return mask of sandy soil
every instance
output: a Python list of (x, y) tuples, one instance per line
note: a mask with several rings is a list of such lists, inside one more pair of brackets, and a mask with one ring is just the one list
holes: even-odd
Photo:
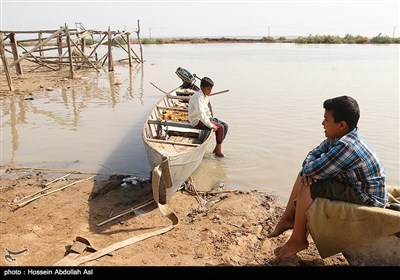
[[(89, 247), (99, 250), (129, 238), (171, 226), (171, 220), (164, 216), (154, 202), (146, 206), (100, 226), (98, 224), (123, 211), (130, 210), (142, 202), (152, 198), (151, 182), (139, 182), (135, 185), (121, 186), (123, 176), (116, 176), (104, 181), (92, 179), (69, 186), (67, 185), (85, 177), (71, 176), (49, 185), (50, 181), (66, 174), (52, 174), (12, 171), (6, 166), (1, 166), (0, 195), (1, 218), (0, 222), (1, 246), (0, 250), (3, 254), (0, 262), (1, 266), (50, 266), (64, 258), (75, 241), (87, 242), (91, 245), (82, 252), (81, 256), (93, 254)], [(167, 206), (178, 218), (178, 222), (170, 231), (137, 242), (114, 251), (111, 255), (105, 255), (93, 260), (82, 263), (81, 266), (329, 266), (348, 266), (348, 262), (341, 254), (325, 259), (321, 259), (312, 240), (308, 249), (287, 260), (275, 259), (273, 250), (284, 243), (291, 231), (278, 238), (269, 239), (265, 236), (274, 228), (283, 210), (275, 203), (276, 198), (262, 192), (222, 192), (215, 194), (196, 194), (192, 192), (178, 191)], [(25, 72), (24, 77), (17, 77), (13, 73), (14, 92), (8, 92), (5, 74), (1, 76), (0, 98), (10, 95), (24, 95), (28, 99), (30, 94), (63, 86), (86, 86), (87, 80), (78, 79), (82, 76), (88, 77), (91, 72), (79, 72), (76, 79), (68, 79), (68, 70), (56, 72)], [(51, 193), (19, 207), (20, 203), (29, 200), (28, 196), (36, 192), (42, 193), (47, 187), (49, 192), (64, 186), (68, 186), (62, 190)]]
[[(134, 211), (135, 206), (152, 198), (151, 182), (141, 182), (121, 186), (123, 176), (115, 176), (107, 180), (99, 181), (91, 179), (67, 186), (83, 178), (66, 178), (51, 184), (49, 179), (44, 179), (42, 174), (31, 174), (22, 176), (12, 172), (6, 173), (0, 184), (1, 230), (1, 252), (5, 252), (0, 262), (4, 266), (50, 266), (64, 258), (75, 239), (82, 242), (82, 238), (86, 239), (92, 247), (98, 250), (121, 241), (170, 226), (172, 222), (162, 214), (155, 202)], [(195, 193), (183, 189), (174, 195), (173, 200), (166, 206), (178, 217), (178, 223), (168, 232), (139, 241), (94, 260), (82, 263), (81, 266), (218, 266), (222, 265), (235, 266), (337, 266), (349, 265), (342, 255), (321, 259), (313, 243), (308, 249), (287, 260), (274, 259), (273, 250), (288, 238), (289, 233), (277, 238), (269, 239), (265, 236), (272, 230), (284, 209), (275, 205), (275, 198), (262, 192), (222, 191), (215, 194)], [(26, 204), (22, 204), (31, 198), (29, 194), (51, 192), (64, 186), (68, 187), (36, 199)], [(13, 256), (14, 261), (6, 257), (7, 249), (16, 252), (28, 249), (23, 253)], [(99, 224), (114, 216), (128, 210), (128, 214), (99, 226)], [(87, 249), (80, 256), (93, 254)]]

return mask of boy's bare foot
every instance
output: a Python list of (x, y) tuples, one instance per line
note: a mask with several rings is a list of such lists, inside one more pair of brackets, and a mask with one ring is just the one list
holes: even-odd
[(215, 153), (216, 158), (217, 157), (224, 158), (225, 157), (224, 154), (220, 153), (222, 154)]
[(294, 225), (294, 221), (292, 221), (288, 219), (289, 220), (280, 220), (275, 228), (275, 230), (267, 235), (268, 238), (280, 236), (279, 235), (290, 229), (293, 229)]
[(278, 247), (274, 252), (277, 258), (284, 259), (294, 256), (297, 253), (305, 249), (309, 246), (309, 241), (308, 243), (307, 239), (300, 241), (294, 240), (290, 238), (282, 247)]

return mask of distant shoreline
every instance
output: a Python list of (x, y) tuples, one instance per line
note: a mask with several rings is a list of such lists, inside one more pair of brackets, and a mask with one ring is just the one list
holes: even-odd
[[(207, 43), (287, 43), (310, 44), (400, 44), (400, 37), (392, 38), (388, 36), (384, 36), (380, 34), (374, 37), (370, 38), (361, 35), (353, 36), (348, 34), (344, 37), (329, 35), (310, 35), (306, 37), (288, 38), (282, 36), (277, 38), (270, 36), (263, 37), (258, 39), (254, 38), (214, 37), (216, 38), (206, 37), (197, 37), (189, 38), (191, 37), (173, 38), (147, 38), (141, 39), (141, 44), (165, 44), (188, 43), (194, 44)], [(138, 43), (137, 38), (133, 43)]]

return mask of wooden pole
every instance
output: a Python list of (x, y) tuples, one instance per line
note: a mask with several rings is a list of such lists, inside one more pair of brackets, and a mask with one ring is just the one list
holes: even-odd
[(3, 62), (3, 66), (5, 71), (8, 84), (10, 92), (14, 90), (12, 80), (9, 71), (7, 63), (4, 52), (5, 50), (4, 46), (3, 33), (0, 33), (0, 54), (2, 62)]
[(84, 36), (82, 39), (81, 37), (81, 50), (84, 55), (85, 55), (86, 44), (86, 40)]
[(208, 96), (212, 96), (220, 94), (227, 92), (229, 92), (229, 90), (221, 90), (223, 91), (219, 91), (211, 94)]
[[(81, 49), (81, 55), (82, 53), (84, 57), (86, 57), (85, 53), (86, 45), (86, 40), (83, 34), (83, 37), (81, 39), (81, 46), (80, 51)], [(85, 64), (85, 60), (83, 59), (81, 62), (81, 66), (83, 66)]]
[(72, 56), (71, 43), (70, 39), (70, 35), (67, 24), (65, 24), (65, 28), (66, 38), (68, 49), (69, 60), (70, 68), (70, 78), (73, 79), (74, 77), (73, 63)]
[(116, 219), (124, 215), (129, 214), (133, 212), (138, 209), (142, 208), (150, 204), (154, 203), (154, 199), (152, 198), (149, 199), (143, 202), (132, 208), (122, 212), (122, 213), (117, 214), (106, 220), (97, 224), (97, 226), (100, 226), (105, 224), (106, 223)]
[[(43, 42), (42, 41), (42, 32), (39, 32), (38, 35), (39, 43)], [(43, 57), (43, 49), (42, 45), (39, 49), (39, 53), (40, 57)]]
[[(15, 33), (10, 33), (10, 40), (12, 52), (14, 60), (15, 61), (17, 61), (19, 57), (18, 52), (17, 44), (15, 38)], [(16, 65), (16, 72), (17, 74), (22, 76), (23, 75), (21, 66), (19, 62)]]
[(140, 50), (140, 54), (141, 58), (140, 59), (142, 64), (143, 62), (143, 53), (142, 46), (139, 33), (140, 33), (140, 27), (139, 20), (137, 20), (138, 28), (137, 32), (136, 30), (138, 41), (138, 42)]
[(130, 33), (127, 33), (126, 36), (127, 40), (128, 56), (129, 62), (129, 66), (132, 67), (132, 61), (131, 50), (130, 43), (130, 39), (129, 37)]
[(61, 65), (62, 57), (62, 36), (60, 33), (57, 38), (57, 42), (58, 54), (58, 62), (61, 63), (57, 66), (59, 66), (59, 71), (62, 67), (62, 63)]
[(110, 28), (109, 26), (108, 31), (108, 70), (110, 71), (114, 71), (113, 59), (112, 54), (112, 38)]

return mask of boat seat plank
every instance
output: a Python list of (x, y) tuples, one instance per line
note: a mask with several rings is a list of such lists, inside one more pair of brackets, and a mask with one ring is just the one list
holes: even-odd
[[(161, 124), (164, 125), (178, 127), (184, 128), (197, 129), (189, 125), (191, 124), (187, 122), (183, 122), (165, 121), (161, 121)], [(150, 124), (154, 124), (156, 125), (160, 122), (157, 120), (148, 120), (149, 125)]]
[(197, 139), (199, 138), (186, 137), (182, 136), (171, 136), (167, 139), (170, 141), (185, 143), (190, 144), (200, 144), (203, 142)]
[(201, 145), (202, 144), (193, 143), (189, 143), (177, 142), (168, 140), (154, 139), (146, 139), (150, 142), (153, 142), (165, 144), (177, 145), (188, 146), (196, 147)]
[(197, 90), (189, 89), (183, 89), (179, 90), (176, 90), (175, 93), (178, 94), (182, 94), (191, 95), (195, 93), (196, 91)]
[(174, 96), (168, 95), (168, 98), (171, 99), (177, 99), (183, 101), (189, 101), (190, 99), (190, 97), (184, 96)]
[(157, 106), (158, 109), (165, 110), (180, 111), (184, 112), (188, 112), (188, 109), (187, 108), (175, 107), (158, 106)]

